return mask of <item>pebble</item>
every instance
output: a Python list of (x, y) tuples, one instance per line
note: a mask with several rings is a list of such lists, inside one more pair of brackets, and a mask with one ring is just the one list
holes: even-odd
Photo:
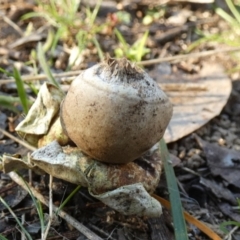
[(187, 156), (191, 157), (196, 154), (198, 154), (202, 151), (199, 149), (197, 149), (193, 148), (189, 150), (187, 154)]
[(198, 168), (199, 167), (205, 163), (205, 161), (197, 154), (192, 155), (187, 161), (187, 164), (189, 168), (194, 169)]
[(184, 150), (181, 150), (178, 156), (180, 159), (184, 159), (186, 155), (186, 149), (182, 149)]

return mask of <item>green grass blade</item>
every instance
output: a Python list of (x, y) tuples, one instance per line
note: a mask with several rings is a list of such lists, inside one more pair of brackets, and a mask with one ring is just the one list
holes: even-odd
[(240, 222), (232, 221), (228, 221), (224, 222), (220, 224), (220, 228), (225, 234), (229, 233), (229, 231), (226, 227), (226, 226), (230, 226), (231, 225), (240, 227)]
[(9, 240), (6, 238), (1, 234), (0, 235), (0, 240)]
[(58, 213), (69, 201), (81, 187), (80, 185), (76, 187), (69, 195), (59, 207), (57, 213), (56, 213), (58, 216)]
[(1, 68), (0, 67), (0, 72), (4, 73), (5, 74), (10, 77), (13, 77), (15, 80), (17, 87), (18, 94), (19, 98), (8, 97), (6, 96), (1, 96), (0, 100), (0, 104), (1, 104), (7, 108), (15, 112), (18, 112), (14, 106), (12, 105), (11, 107), (11, 104), (13, 104), (20, 101), (23, 107), (24, 112), (27, 113), (29, 109), (29, 103), (26, 92), (24, 86), (24, 84), (19, 72), (15, 67), (13, 73), (13, 74)]
[(98, 0), (94, 9), (89, 15), (90, 15), (90, 26), (93, 26), (94, 23), (98, 13), (99, 9), (101, 5), (102, 0)]
[(229, 8), (234, 16), (240, 25), (240, 14), (238, 10), (234, 5), (233, 1), (231, 0), (226, 0), (226, 2)]
[(227, 22), (232, 25), (236, 25), (237, 23), (237, 21), (226, 12), (222, 9), (220, 8), (216, 8), (215, 12)]
[(41, 43), (39, 43), (37, 49), (37, 53), (39, 62), (44, 72), (47, 76), (50, 82), (54, 85), (60, 89), (61, 89), (60, 86), (53, 76), (49, 67), (44, 53), (43, 48)]
[(139, 45), (137, 53), (136, 60), (138, 62), (140, 62), (142, 58), (145, 54), (144, 47), (145, 49), (145, 45), (148, 37), (149, 31), (146, 31), (143, 36), (139, 43), (138, 43)]
[(50, 28), (48, 31), (48, 33), (46, 41), (43, 46), (43, 52), (46, 52), (51, 48), (54, 41), (55, 35), (55, 31), (54, 33), (53, 29)]
[(116, 35), (119, 41), (122, 45), (123, 47), (123, 51), (125, 55), (126, 53), (126, 52), (128, 49), (128, 45), (126, 41), (120, 31), (116, 28), (115, 27), (114, 32)]
[(25, 90), (23, 81), (18, 70), (15, 67), (13, 71), (13, 76), (15, 80), (17, 87), (17, 89), (18, 95), (21, 101), (22, 106), (25, 114), (27, 114), (27, 113), (29, 109), (29, 103), (27, 94)]
[(28, 183), (22, 178), (23, 177), (19, 175), (19, 176), (24, 182), (28, 190), (29, 194), (30, 195), (35, 206), (37, 210), (41, 226), (41, 231), (43, 232), (45, 228), (44, 218), (44, 214), (42, 208), (41, 202), (35, 198), (31, 190), (28, 185)]
[(161, 155), (163, 163), (166, 176), (167, 184), (170, 197), (171, 206), (171, 210), (173, 219), (174, 230), (175, 234), (175, 239), (178, 240), (188, 240), (188, 235), (185, 221), (183, 213), (183, 211), (178, 188), (174, 171), (172, 165), (169, 153), (165, 142), (163, 138), (160, 142), (160, 147)]
[(19, 113), (19, 110), (14, 106), (17, 105), (19, 104), (20, 106), (20, 99), (18, 97), (6, 96), (8, 95), (4, 96), (1, 95), (0, 98), (0, 106), (4, 108), (6, 108), (16, 113)]
[(104, 59), (104, 55), (99, 43), (95, 35), (93, 38), (93, 42), (97, 50), (99, 58), (102, 60)]
[(27, 239), (32, 240), (32, 238), (28, 232), (26, 230), (22, 224), (19, 220), (18, 218), (7, 203), (6, 203), (2, 197), (0, 197), (0, 200), (2, 203), (8, 210), (14, 218), (21, 229), (24, 233), (26, 235)]

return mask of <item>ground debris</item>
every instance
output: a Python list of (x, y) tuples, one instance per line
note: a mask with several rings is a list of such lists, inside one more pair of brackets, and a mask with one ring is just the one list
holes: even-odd
[(209, 143), (196, 136), (198, 143), (204, 151), (207, 161), (209, 167), (211, 171), (214, 176), (219, 176), (223, 179), (227, 181), (230, 185), (234, 185), (236, 188), (240, 188), (240, 177), (239, 173), (240, 169), (240, 152), (238, 151), (219, 146), (215, 144)]

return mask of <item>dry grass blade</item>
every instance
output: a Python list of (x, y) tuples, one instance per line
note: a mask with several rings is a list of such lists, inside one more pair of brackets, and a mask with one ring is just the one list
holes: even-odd
[(144, 66), (151, 65), (164, 62), (175, 62), (180, 61), (184, 59), (195, 58), (204, 57), (216, 54), (227, 52), (231, 52), (240, 51), (240, 47), (231, 47), (233, 48), (219, 49), (213, 50), (201, 52), (186, 54), (179, 55), (168, 57), (163, 58), (159, 58), (143, 61), (139, 62), (140, 65)]
[(0, 132), (1, 132), (6, 136), (18, 143), (32, 151), (36, 150), (36, 148), (32, 146), (24, 141), (23, 141), (9, 133), (1, 128), (0, 127)]

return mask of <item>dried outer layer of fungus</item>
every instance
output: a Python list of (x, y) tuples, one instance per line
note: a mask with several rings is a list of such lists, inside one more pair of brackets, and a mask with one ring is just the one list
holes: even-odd
[(159, 182), (162, 166), (160, 155), (158, 148), (153, 148), (141, 157), (134, 161), (127, 164), (107, 164), (96, 161), (83, 153), (76, 147), (65, 146), (61, 147), (57, 141), (53, 142), (41, 148), (34, 151), (29, 158), (20, 159), (13, 156), (3, 156), (3, 168), (5, 172), (9, 172), (13, 170), (24, 168), (29, 168), (34, 170), (42, 170), (55, 177), (83, 186), (88, 187), (90, 194), (115, 210), (125, 215), (133, 215), (151, 217), (159, 217), (162, 212), (161, 205), (150, 195), (155, 189)]
[(138, 183), (142, 183), (147, 192), (152, 193), (158, 185), (161, 173), (162, 167), (159, 150), (155, 146), (145, 153), (145, 154), (134, 161), (127, 164), (108, 164), (96, 161), (85, 154), (78, 148), (69, 146), (64, 147), (60, 146), (58, 142), (55, 141), (33, 152), (31, 158), (32, 163), (51, 175), (64, 180), (87, 187), (90, 187), (93, 194), (101, 194), (123, 186)]
[(38, 94), (37, 99), (31, 107), (27, 115), (24, 119), (15, 129), (20, 137), (21, 137), (30, 144), (35, 147), (41, 147), (55, 140), (56, 140), (63, 145), (68, 143), (69, 139), (64, 133), (59, 119), (59, 114), (60, 104), (64, 96), (64, 94), (55, 86), (49, 83), (45, 83), (41, 87)]
[(155, 81), (149, 77), (149, 75), (140, 68), (132, 64), (125, 59), (117, 60), (110, 58), (106, 58), (103, 62), (83, 71), (73, 82), (61, 106), (61, 111), (60, 115), (62, 126), (71, 140), (83, 151), (93, 158), (103, 162), (114, 163), (126, 163), (132, 161), (140, 156), (149, 149), (162, 138), (168, 124), (172, 115), (172, 106), (164, 92), (160, 89)]

